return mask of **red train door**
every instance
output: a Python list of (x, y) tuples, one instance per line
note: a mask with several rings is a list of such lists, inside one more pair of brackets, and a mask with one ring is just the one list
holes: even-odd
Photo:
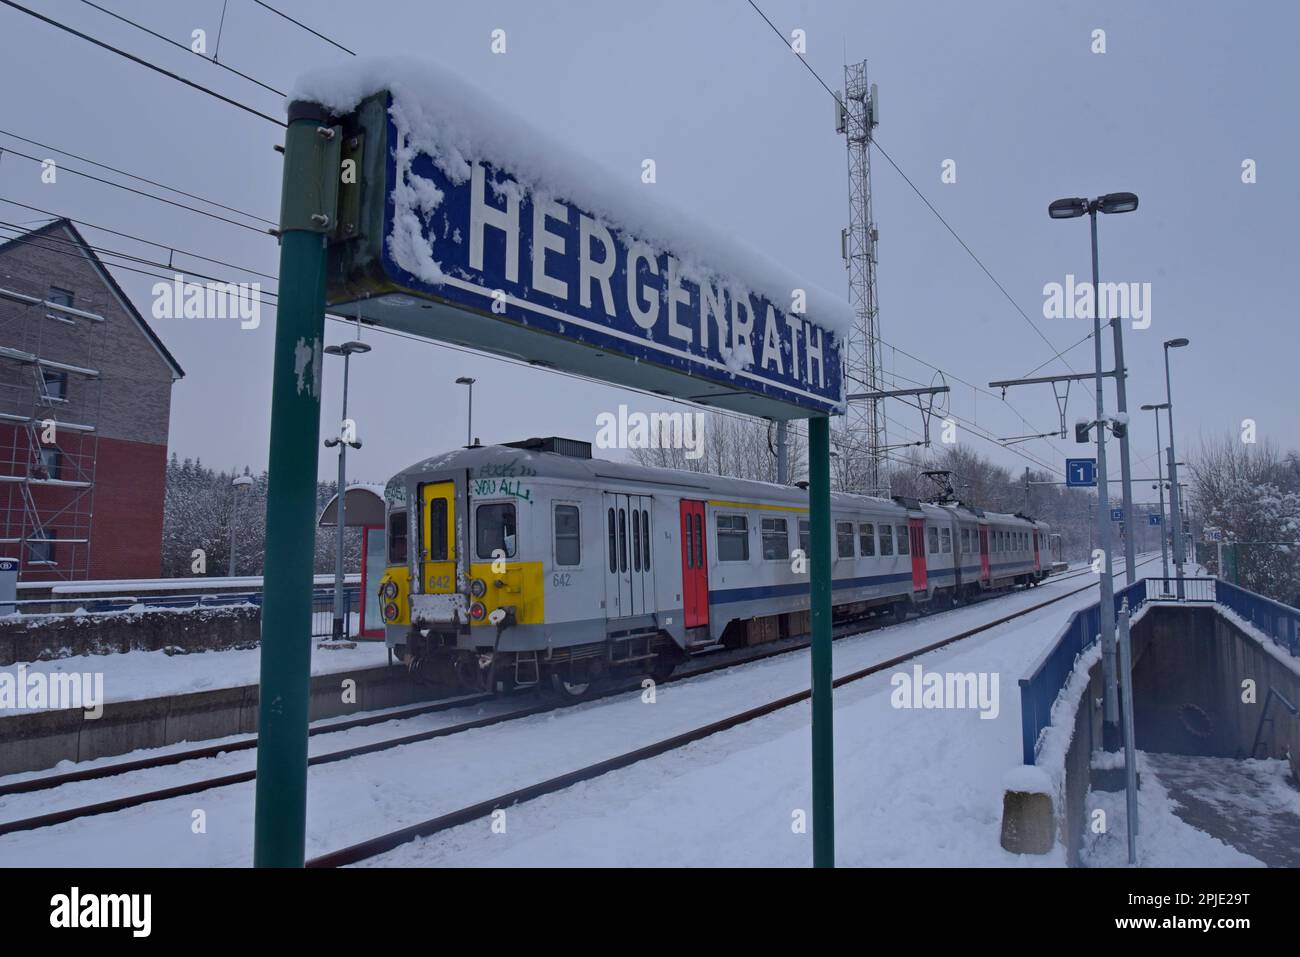
[(708, 588), (704, 525), (705, 521), (705, 503), (701, 501), (682, 500), (680, 505), (683, 595), (685, 628), (693, 628), (708, 624)]
[(928, 583), (926, 557), (926, 546), (923, 519), (909, 518), (908, 523), (912, 567), (913, 589), (917, 591), (927, 590)]
[(987, 526), (979, 526), (979, 533), (980, 556), (981, 570), (981, 579), (984, 584), (989, 584), (990, 578), (989, 539)]
[(1038, 530), (1033, 530), (1032, 533), (1034, 557), (1034, 569), (1036, 573), (1041, 572), (1041, 567), (1039, 547), (1039, 534)]

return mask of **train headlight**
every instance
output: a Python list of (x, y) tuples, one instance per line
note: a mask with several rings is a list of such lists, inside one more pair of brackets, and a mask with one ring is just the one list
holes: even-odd
[(473, 597), (478, 598), (482, 597), (486, 591), (486, 583), (480, 579), (472, 579), (470, 583), (470, 592)]
[(481, 602), (476, 601), (470, 606), (469, 613), (472, 620), (477, 621), (482, 621), (486, 615), (486, 606)]
[(397, 597), (398, 589), (396, 582), (390, 580), (381, 585), (381, 594), (384, 599), (391, 601)]
[(399, 613), (399, 609), (396, 603), (390, 602), (383, 607), (383, 614), (385, 621), (395, 621), (398, 617)]

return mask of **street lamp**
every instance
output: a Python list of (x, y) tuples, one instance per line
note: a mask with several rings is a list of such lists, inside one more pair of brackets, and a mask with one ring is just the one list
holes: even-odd
[(232, 492), (231, 537), (228, 564), (228, 577), (233, 578), (235, 573), (236, 538), (236, 529), (238, 510), (238, 503), (241, 496), (250, 489), (255, 482), (249, 475), (235, 477), (231, 482)]
[(1167, 529), (1163, 526), (1165, 521), (1163, 468), (1160, 459), (1160, 454), (1163, 448), (1160, 435), (1160, 422), (1159, 411), (1170, 408), (1167, 402), (1159, 404), (1145, 404), (1140, 407), (1144, 411), (1153, 411), (1157, 435), (1157, 466), (1160, 509), (1162, 526), (1160, 530), (1163, 574), (1162, 594), (1166, 592), (1169, 575)]
[[(1105, 441), (1106, 418), (1104, 408), (1097, 227), (1097, 211), (1107, 214), (1131, 212), (1138, 207), (1138, 197), (1132, 193), (1110, 193), (1091, 200), (1080, 197), (1059, 199), (1049, 204), (1049, 217), (1055, 219), (1078, 218), (1086, 213), (1090, 216), (1093, 293), (1097, 447), (1098, 519), (1099, 544), (1104, 553), (1105, 565), (1102, 577), (1099, 611), (1105, 692), (1103, 746), (1107, 750), (1117, 750), (1121, 739), (1118, 700), (1113, 572)], [(1120, 441), (1122, 496), (1126, 521), (1132, 522), (1132, 499), (1127, 434), (1127, 426), (1113, 429)], [(1121, 323), (1112, 319), (1115, 355), (1115, 373), (1119, 413), (1126, 413), (1125, 369), (1123, 361)], [(1134, 574), (1133, 534), (1128, 534), (1125, 544), (1127, 580), (1132, 583)]]
[(472, 389), (477, 379), (470, 377), (460, 377), (455, 380), (456, 384), (468, 386), (467, 436), (466, 448), (473, 446), (472, 429)]
[(344, 605), (343, 601), (346, 516), (345, 492), (346, 488), (346, 451), (349, 446), (358, 450), (362, 443), (355, 438), (355, 431), (347, 419), (347, 406), (350, 358), (351, 354), (363, 354), (372, 350), (370, 346), (360, 341), (349, 341), (339, 345), (330, 345), (323, 350), (327, 355), (342, 356), (344, 360), (344, 369), (341, 428), (339, 437), (325, 440), (324, 444), (326, 448), (339, 447), (337, 489), (335, 579), (334, 583), (332, 636), (334, 640), (342, 640), (345, 636)]
[(1169, 356), (1169, 349), (1187, 347), (1190, 341), (1186, 338), (1174, 338), (1163, 342), (1166, 374), (1167, 395), (1165, 404), (1168, 410), (1170, 439), (1168, 450), (1169, 471), (1171, 490), (1170, 504), (1171, 516), (1174, 522), (1173, 537), (1174, 558), (1177, 582), (1177, 596), (1180, 600), (1184, 598), (1184, 563), (1181, 506), (1182, 497), (1178, 478), (1172, 410), (1171, 383)]

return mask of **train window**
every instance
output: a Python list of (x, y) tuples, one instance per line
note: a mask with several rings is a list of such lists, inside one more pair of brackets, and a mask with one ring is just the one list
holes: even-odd
[(448, 561), (448, 524), (447, 520), (448, 502), (446, 498), (435, 498), (430, 500), (429, 507), (429, 561)]
[(643, 569), (650, 570), (650, 545), (649, 514), (648, 510), (641, 510), (642, 524), (643, 562)]
[(512, 503), (480, 504), (476, 509), (476, 554), (479, 559), (493, 559), (495, 550), (501, 549), (507, 558), (515, 557), (517, 547), (516, 509)]
[(806, 520), (800, 520), (798, 524), (799, 542), (799, 547), (806, 558), (811, 554), (810, 537), (810, 523)]
[(692, 521), (694, 529), (695, 549), (695, 567), (704, 567), (704, 552), (702, 528), (702, 518), (700, 514), (695, 514)]
[(865, 557), (871, 557), (876, 554), (875, 543), (875, 531), (873, 523), (864, 523), (859, 525), (859, 550), (861, 555)]
[(611, 506), (607, 511), (608, 533), (609, 570), (612, 574), (617, 572), (617, 559), (616, 528), (615, 509)]
[[(897, 542), (897, 553), (903, 557), (909, 554), (910, 548), (908, 533), (906, 526), (898, 526), (896, 538)], [(888, 555), (892, 553), (892, 544), (889, 540), (889, 534), (890, 526), (881, 526), (881, 555)]]
[(631, 513), (632, 541), (633, 545), (632, 550), (632, 559), (633, 569), (639, 572), (641, 569), (641, 529), (639, 520), (639, 510), (632, 508)]
[(717, 561), (749, 561), (748, 528), (747, 516), (742, 515), (730, 515), (718, 514), (717, 519)]
[(578, 506), (572, 505), (556, 504), (554, 511), (554, 547), (555, 565), (560, 566), (575, 566), (580, 564), (580, 519)]
[(398, 565), (407, 563), (408, 520), (406, 511), (394, 511), (389, 516), (388, 539), (388, 563), (394, 565)]
[(938, 529), (932, 525), (927, 528), (928, 546), (928, 550), (930, 554), (937, 554), (939, 550), (939, 544)]
[(969, 554), (973, 551), (971, 537), (971, 529), (964, 527), (961, 531), (961, 550), (963, 554)]
[(840, 522), (835, 524), (837, 554), (838, 558), (854, 558), (854, 535), (853, 524), (849, 522)]
[(619, 572), (626, 572), (628, 567), (627, 556), (627, 543), (626, 510), (620, 507), (618, 510), (618, 546), (619, 568)]
[(762, 518), (761, 524), (763, 560), (789, 560), (789, 547), (788, 526), (786, 518)]
[(941, 530), (941, 539), (942, 547), (941, 549), (944, 554), (950, 554), (952, 551), (952, 545), (951, 530), (946, 527)]

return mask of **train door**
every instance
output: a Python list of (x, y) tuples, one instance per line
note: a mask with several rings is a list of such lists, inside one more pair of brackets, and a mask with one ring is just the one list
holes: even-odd
[(1041, 564), (1039, 542), (1039, 531), (1035, 528), (1032, 532), (1034, 561), (1034, 572), (1038, 574), (1041, 570)]
[(425, 594), (450, 594), (456, 591), (455, 520), (455, 482), (448, 481), (424, 484), (421, 488), (421, 576), (421, 591)]
[(684, 617), (685, 628), (692, 628), (708, 624), (708, 588), (704, 530), (705, 518), (705, 503), (701, 501), (682, 500), (680, 504)]
[(652, 499), (648, 496), (606, 493), (604, 497), (606, 530), (606, 610), (608, 618), (624, 618), (651, 613), (654, 609), (654, 584), (652, 566), (650, 513)]
[(908, 518), (908, 525), (912, 567), (913, 591), (923, 591), (927, 589), (928, 585), (924, 520), (916, 518)]
[(991, 576), (989, 550), (989, 540), (988, 527), (982, 524), (979, 528), (979, 539), (981, 574), (981, 580), (986, 585), (990, 584)]

